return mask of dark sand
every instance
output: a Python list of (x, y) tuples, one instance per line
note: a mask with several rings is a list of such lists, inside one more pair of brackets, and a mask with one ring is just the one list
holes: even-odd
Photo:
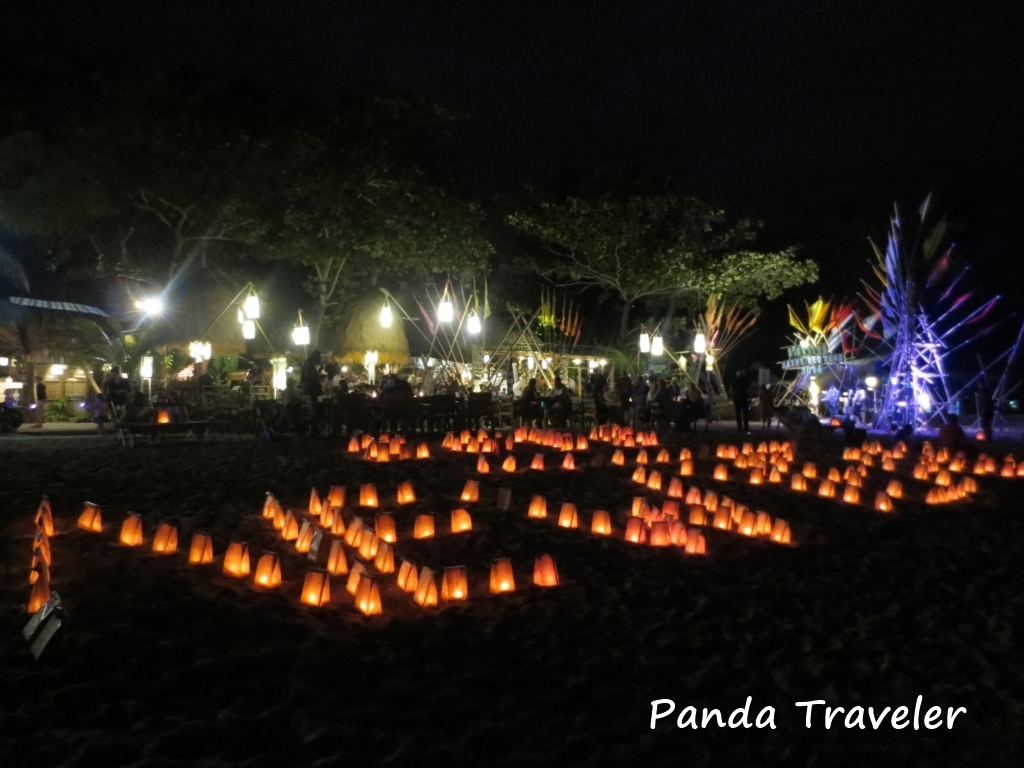
[[(216, 438), (207, 443), (117, 448), (106, 438), (13, 438), (0, 440), (2, 664), (0, 668), (0, 766), (11, 766), (516, 765), (1020, 765), (1024, 719), (1024, 653), (1022, 649), (1024, 480), (983, 477), (976, 499), (936, 508), (921, 504), (925, 485), (909, 479), (912, 457), (899, 465), (909, 495), (890, 516), (869, 509), (882, 474), (876, 466), (856, 508), (777, 487), (711, 483), (713, 460), (698, 462), (694, 482), (791, 521), (795, 547), (708, 530), (706, 558), (629, 544), (621, 540), (626, 511), (638, 487), (628, 480), (633, 467), (589, 467), (593, 455), (612, 453), (606, 444), (576, 455), (580, 471), (559, 471), (560, 454), (531, 446), (515, 450), (522, 469), (537, 450), (548, 454), (547, 472), (494, 473), (483, 479), (471, 534), (447, 534), (447, 516), (475, 467), (476, 455), (446, 453), (434, 440), (432, 461), (377, 465), (344, 455), (344, 442), (290, 440), (272, 443)], [(467, 564), (473, 596), (467, 604), (423, 612), (387, 578), (382, 591), (384, 615), (368, 619), (357, 613), (340, 577), (332, 578), (332, 604), (319, 610), (297, 604), (304, 562), (259, 515), (267, 490), (288, 507), (305, 508), (311, 487), (348, 486), (347, 520), (360, 482), (377, 482), (383, 509), (396, 509), (394, 492), (401, 479), (411, 479), (421, 500), (396, 511), (400, 537), (395, 552), (437, 569)], [(22, 639), (33, 514), (43, 493), (52, 501), (58, 532), (52, 541), (52, 583), (67, 607), (67, 623), (37, 663)], [(825, 699), (833, 706), (913, 707), (918, 693), (928, 706), (967, 707), (952, 730), (845, 730), (841, 717), (826, 731), (819, 706), (814, 729), (806, 730), (796, 700)], [(763, 706), (775, 706), (777, 730), (676, 730), (674, 715), (649, 728), (652, 699), (719, 708), (727, 715), (752, 695), (751, 720)], [(282, 553), (285, 586), (272, 594), (220, 574), (220, 555), (235, 537)], [(519, 590), (513, 595), (487, 595), (487, 564), (499, 555), (512, 558)], [(211, 531), (218, 560), (206, 568), (188, 567), (185, 554), (193, 530)], [(531, 585), (533, 558), (553, 554), (564, 585), (546, 591)], [(158, 521), (179, 525), (179, 554), (168, 558), (148, 551)], [(115, 544), (126, 512), (142, 514), (147, 541), (140, 551)], [(101, 504), (106, 528), (101, 536), (74, 529), (84, 500)], [(429, 541), (411, 541), (412, 518), (424, 510), (436, 512), (438, 537)], [(615, 537), (606, 540), (587, 533), (594, 508), (614, 510)], [(576, 501), (584, 531), (559, 530), (554, 519), (561, 500)], [(524, 511), (533, 492), (548, 496), (549, 520), (528, 520)], [(796, 460), (842, 466), (838, 443)], [(496, 510), (497, 488), (513, 487), (512, 509)]]

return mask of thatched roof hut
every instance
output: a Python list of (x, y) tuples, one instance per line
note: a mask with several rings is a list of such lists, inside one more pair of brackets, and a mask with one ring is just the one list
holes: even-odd
[(11, 322), (0, 326), (0, 353), (5, 355), (18, 354), (43, 361), (49, 358), (68, 357), (78, 362), (96, 357), (104, 358), (111, 345), (119, 339), (119, 327), (104, 311), (94, 307), (76, 303), (21, 297), (10, 297), (9, 301), (13, 309)]
[(403, 365), (410, 360), (409, 344), (398, 309), (393, 308), (393, 321), (390, 328), (383, 328), (380, 323), (380, 314), (384, 299), (379, 292), (362, 297), (354, 303), (345, 317), (341, 334), (340, 354), (335, 355), (339, 362), (363, 364), (367, 351), (377, 351), (379, 364)]

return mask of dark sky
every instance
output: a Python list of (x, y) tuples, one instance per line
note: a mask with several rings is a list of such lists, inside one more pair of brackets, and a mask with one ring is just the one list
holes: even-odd
[[(863, 246), (863, 221), (874, 221), (880, 231), (894, 199), (912, 211), (931, 188), (938, 210), (952, 214), (976, 261), (1002, 269), (1024, 291), (1024, 270), (1017, 269), (1017, 220), (1024, 204), (1022, 93), (1024, 27), (1009, 3), (738, 0), (711, 2), (445, 2), (261, 2), (256, 0), (35, 2), (5, 4), (0, 16), (0, 49), (19, 58), (50, 59), (64, 55), (124, 62), (142, 68), (186, 66), (222, 77), (245, 77), (273, 88), (323, 92), (386, 84), (430, 94), (470, 113), (456, 135), (459, 170), (473, 191), (484, 197), (544, 180), (560, 170), (612, 165), (641, 166), (670, 173), (698, 195), (724, 203), (732, 212), (765, 218), (776, 237), (817, 246), (819, 259), (838, 230), (852, 222), (853, 252)], [(825, 263), (825, 284), (845, 272)]]

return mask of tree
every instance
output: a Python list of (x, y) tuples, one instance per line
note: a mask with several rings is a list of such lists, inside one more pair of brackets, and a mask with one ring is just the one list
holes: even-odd
[(307, 287), (317, 303), (312, 343), (316, 346), (321, 328), (335, 318), (340, 295), (386, 281), (426, 281), (441, 273), (467, 274), (484, 266), (492, 247), (479, 231), (484, 215), (478, 205), (459, 196), (445, 174), (429, 135), (450, 117), (434, 105), (407, 97), (389, 96), (354, 102), (295, 127), (278, 159), (282, 208), (270, 241), (273, 254), (296, 261), (312, 270)]
[(798, 261), (793, 248), (771, 253), (750, 250), (760, 225), (746, 218), (730, 224), (724, 212), (696, 199), (661, 191), (616, 190), (592, 196), (568, 196), (559, 200), (540, 199), (508, 215), (507, 222), (537, 239), (550, 260), (536, 264), (538, 271), (567, 285), (596, 287), (622, 302), (619, 329), (620, 341), (628, 334), (630, 309), (635, 302), (646, 299), (691, 299), (696, 303), (711, 294), (739, 299), (774, 298), (787, 288), (817, 279), (817, 267), (812, 261)]

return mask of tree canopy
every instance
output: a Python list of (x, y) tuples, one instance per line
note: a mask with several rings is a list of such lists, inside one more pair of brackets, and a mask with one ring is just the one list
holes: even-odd
[(775, 298), (785, 289), (817, 279), (817, 268), (813, 261), (797, 259), (794, 248), (767, 253), (751, 249), (760, 225), (748, 219), (730, 222), (724, 212), (697, 199), (660, 191), (612, 191), (590, 196), (569, 196), (556, 200), (535, 198), (531, 204), (509, 213), (508, 222), (539, 241), (544, 256), (535, 260), (537, 270), (568, 285), (594, 286), (621, 302), (620, 339), (628, 333), (630, 309), (634, 302), (646, 299), (690, 298), (698, 301), (710, 294), (740, 299)]

